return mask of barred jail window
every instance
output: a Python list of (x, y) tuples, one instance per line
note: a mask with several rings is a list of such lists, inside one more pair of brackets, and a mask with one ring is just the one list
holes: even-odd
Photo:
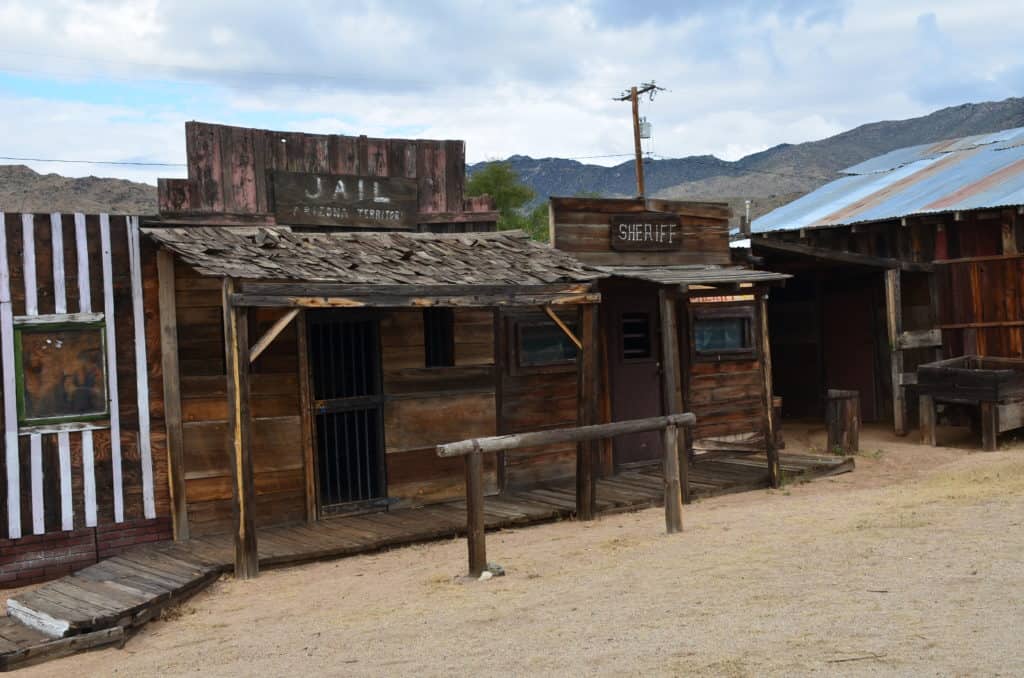
[(429, 308), (423, 310), (425, 356), (425, 364), (427, 368), (438, 367), (449, 367), (454, 366), (454, 313), (452, 309), (444, 308)]

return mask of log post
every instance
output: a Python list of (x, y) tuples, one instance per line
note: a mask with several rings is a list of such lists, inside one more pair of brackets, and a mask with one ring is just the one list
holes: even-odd
[[(598, 332), (598, 319), (597, 306), (592, 303), (580, 306), (580, 321), (582, 349), (579, 353), (577, 369), (577, 402), (578, 406), (577, 425), (582, 426), (597, 423), (599, 402), (599, 384), (600, 372), (597, 336)], [(576, 502), (576, 515), (579, 520), (592, 520), (596, 515), (596, 467), (598, 444), (596, 440), (587, 440), (577, 443)]]
[(936, 415), (934, 399), (931, 395), (921, 393), (919, 396), (919, 420), (920, 442), (925, 445), (933, 446), (937, 446), (936, 425)]
[(762, 390), (764, 422), (764, 435), (766, 455), (768, 463), (769, 481), (772, 488), (780, 488), (782, 481), (778, 450), (776, 443), (776, 431), (777, 425), (775, 419), (771, 353), (769, 333), (767, 304), (768, 294), (767, 290), (762, 290), (758, 295), (759, 303), (758, 314), (760, 322), (760, 352), (762, 376)]
[(986, 401), (982, 401), (979, 405), (981, 422), (983, 450), (988, 451), (995, 451), (997, 448), (998, 424), (998, 408), (996, 402)]
[(184, 461), (178, 338), (176, 309), (174, 257), (162, 248), (157, 254), (159, 312), (161, 337), (161, 359), (163, 382), (165, 424), (167, 435), (168, 477), (173, 536), (176, 541), (188, 540), (190, 536), (185, 493), (185, 465)]
[(890, 359), (894, 421), (894, 432), (900, 436), (906, 435), (906, 413), (905, 391), (902, 385), (903, 363), (903, 353), (899, 344), (899, 338), (902, 332), (901, 291), (900, 269), (888, 269), (884, 273), (885, 288), (886, 314)]
[[(679, 349), (676, 298), (663, 287), (659, 292), (659, 307), (661, 323), (661, 373), (662, 395), (666, 414), (677, 414), (683, 411), (682, 395), (679, 372)], [(667, 529), (669, 533), (682, 531), (682, 503), (686, 500), (688, 480), (688, 459), (686, 455), (687, 445), (680, 443), (679, 437), (682, 432), (675, 426), (669, 426), (664, 433), (664, 454), (663, 469), (665, 489), (665, 505)], [(669, 441), (669, 432), (673, 438)], [(681, 450), (684, 456), (680, 459)]]
[(678, 427), (669, 424), (664, 430), (663, 438), (665, 450), (664, 461), (664, 495), (666, 530), (669, 534), (681, 532), (683, 528), (682, 508), (683, 504), (679, 464), (680, 465), (679, 455), (680, 449)]
[(851, 390), (840, 390), (830, 389), (827, 393), (827, 414), (826, 418), (827, 432), (827, 449), (831, 454), (852, 455), (859, 450), (860, 409), (859, 392)]
[(487, 567), (485, 536), (484, 490), (482, 454), (478, 449), (465, 456), (466, 497), (467, 509), (467, 536), (469, 571), (469, 575), (478, 578)]
[(251, 426), (247, 318), (246, 307), (232, 307), (231, 300), (235, 285), (233, 279), (225, 277), (222, 287), (227, 388), (229, 435), (231, 458), (235, 555), (235, 576), (241, 580), (257, 577), (259, 568), (254, 513), (255, 508), (252, 453), (251, 444)]

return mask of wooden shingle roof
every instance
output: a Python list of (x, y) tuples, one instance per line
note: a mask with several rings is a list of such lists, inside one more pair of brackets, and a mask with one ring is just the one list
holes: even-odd
[(213, 227), (159, 228), (144, 229), (146, 234), (204, 276), (271, 281), (301, 281), (367, 285), (532, 285), (556, 283), (586, 282), (606, 276), (563, 252), (533, 241), (521, 231), (486, 233), (442, 234), (393, 232), (355, 233), (296, 232), (285, 226), (245, 228)]

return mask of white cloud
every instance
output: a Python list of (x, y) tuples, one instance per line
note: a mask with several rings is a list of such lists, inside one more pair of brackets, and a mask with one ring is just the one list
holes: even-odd
[(783, 142), (795, 143), (823, 137), (868, 121), (908, 117), (977, 97), (1000, 98), (1017, 94), (1024, 83), (1024, 58), (1014, 31), (998, 29), (1019, 24), (1024, 12), (1018, 0), (980, 3), (871, 0), (820, 3), (807, 0), (621, 3), (607, 1), (486, 3), (472, 0), (444, 0), (434, 3), (377, 1), (260, 3), (239, 0), (114, 2), (10, 0), (0, 5), (0, 71), (35, 75), (39, 82), (69, 76), (116, 78), (109, 91), (129, 90), (136, 79), (195, 82), (210, 100), (197, 101), (180, 92), (148, 103), (46, 102), (31, 93), (7, 93), (0, 120), (9, 134), (0, 152), (30, 155), (181, 158), (183, 144), (182, 121), (194, 116), (229, 123), (319, 131), (467, 139), (469, 160), (520, 154), (579, 157), (630, 151), (629, 105), (611, 101), (625, 86), (653, 78), (670, 89), (642, 109), (655, 126), (654, 150), (661, 155), (713, 154), (729, 160)]

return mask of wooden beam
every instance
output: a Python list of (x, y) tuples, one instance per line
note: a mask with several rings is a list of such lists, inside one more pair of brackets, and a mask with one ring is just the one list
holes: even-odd
[(448, 307), (472, 307), (476, 308), (524, 306), (598, 304), (600, 300), (600, 293), (534, 294), (470, 295), (448, 296), (369, 295), (356, 297), (327, 296), (276, 296), (242, 293), (235, 293), (230, 301), (233, 306), (255, 306), (272, 308), (411, 308)]
[[(597, 423), (599, 410), (599, 390), (600, 372), (598, 342), (598, 305), (589, 304), (580, 307), (580, 326), (582, 333), (582, 345), (577, 362), (577, 426), (592, 426)], [(577, 442), (576, 498), (577, 518), (581, 520), (592, 520), (596, 515), (596, 473), (598, 446), (594, 438)]]
[(278, 319), (250, 349), (249, 362), (254, 363), (257, 359), (270, 345), (301, 311), (299, 308), (293, 308), (285, 313), (282, 317)]
[(757, 253), (773, 252), (799, 255), (839, 263), (886, 269), (895, 269), (916, 272), (929, 272), (934, 270), (933, 264), (908, 261), (892, 258), (878, 257), (862, 254), (788, 242), (755, 237), (752, 241), (752, 252)]
[[(680, 383), (677, 308), (677, 298), (663, 287), (658, 290), (661, 327), (661, 375), (662, 397), (666, 414), (676, 414), (682, 411)], [(680, 428), (670, 425), (664, 431), (663, 470), (666, 529), (669, 534), (679, 532), (683, 530), (682, 507), (688, 482), (688, 458), (680, 459), (680, 450), (685, 450), (685, 445), (680, 445)]]
[(478, 577), (487, 569), (485, 535), (484, 488), (482, 454), (477, 451), (464, 456), (465, 468), (467, 516), (467, 537), (469, 568), (469, 576)]
[(774, 399), (772, 375), (772, 364), (767, 309), (768, 291), (763, 291), (759, 296), (758, 312), (760, 329), (761, 353), (760, 359), (761, 369), (762, 399), (764, 410), (764, 432), (766, 456), (768, 461), (769, 481), (772, 488), (780, 488), (782, 480), (780, 464), (776, 440), (776, 425), (774, 410)]
[(308, 331), (306, 312), (302, 310), (297, 321), (297, 347), (301, 432), (305, 492), (306, 522), (315, 522), (318, 518), (318, 491), (313, 418), (312, 401), (312, 388), (310, 375)]
[(899, 349), (932, 348), (942, 345), (942, 335), (940, 329), (933, 329), (929, 330), (904, 331), (899, 335), (898, 342)]
[(157, 254), (158, 292), (164, 408), (167, 445), (168, 478), (173, 535), (175, 540), (182, 541), (190, 538), (185, 489), (185, 464), (184, 460), (178, 337), (176, 311), (174, 257), (167, 251), (162, 249)]
[[(691, 427), (696, 423), (696, 417), (691, 412), (671, 415), (599, 424), (470, 439), (436, 446), (437, 456), (444, 458), (464, 456), (479, 448), (484, 453), (577, 442), (642, 432), (663, 430), (668, 425)], [(536, 454), (546, 454), (544, 450)]]
[(540, 306), (541, 310), (545, 312), (548, 316), (581, 352), (583, 349), (583, 344), (573, 333), (569, 327), (562, 321), (550, 306)]
[(241, 579), (257, 577), (259, 568), (255, 527), (255, 497), (252, 454), (247, 323), (247, 309), (231, 307), (230, 299), (234, 291), (234, 280), (225, 277), (222, 288), (227, 382), (228, 416), (232, 477), (235, 559), (235, 577)]
[(593, 284), (589, 282), (516, 285), (510, 284), (363, 284), (300, 282), (274, 282), (246, 281), (239, 291), (245, 295), (268, 296), (325, 297), (448, 297), (557, 295), (593, 292)]
[(902, 332), (902, 308), (900, 271), (896, 269), (891, 269), (884, 272), (886, 308), (886, 316), (890, 354), (891, 379), (893, 399), (894, 425), (894, 430), (897, 435), (902, 436), (907, 434), (906, 425), (907, 415), (904, 389), (900, 382), (903, 371), (903, 354), (899, 344), (899, 338)]

